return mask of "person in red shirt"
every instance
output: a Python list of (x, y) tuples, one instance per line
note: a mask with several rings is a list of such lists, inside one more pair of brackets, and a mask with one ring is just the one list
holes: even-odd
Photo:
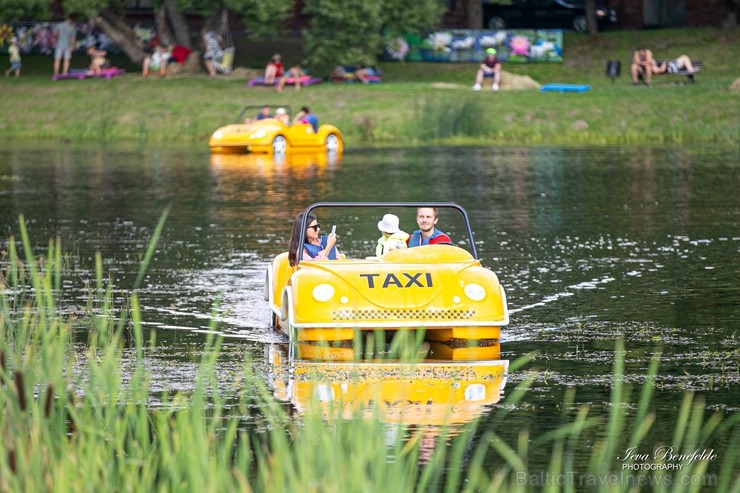
[(494, 91), (498, 91), (500, 82), (501, 62), (496, 56), (496, 51), (493, 47), (486, 50), (486, 56), (481, 64), (476, 76), (476, 80), (472, 90), (480, 90), (484, 78), (489, 77), (493, 77), (492, 90)]
[(265, 70), (264, 79), (264, 85), (271, 85), (275, 83), (276, 78), (280, 78), (283, 74), (283, 65), (280, 54), (275, 54), (272, 58), (268, 63)]

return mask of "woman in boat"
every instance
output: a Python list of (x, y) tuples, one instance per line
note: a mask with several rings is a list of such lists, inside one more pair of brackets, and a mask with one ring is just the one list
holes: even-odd
[[(332, 233), (328, 235), (319, 235), (320, 226), (315, 215), (309, 214), (307, 218), (307, 227), (305, 231), (305, 241), (303, 245), (300, 261), (325, 260), (335, 260), (339, 258), (339, 253), (336, 247), (336, 234)], [(293, 227), (289, 247), (289, 261), (291, 266), (297, 265), (298, 261), (298, 252), (304, 213), (299, 213), (296, 217)]]

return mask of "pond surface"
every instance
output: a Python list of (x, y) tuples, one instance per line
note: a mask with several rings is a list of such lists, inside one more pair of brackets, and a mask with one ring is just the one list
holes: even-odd
[[(652, 355), (662, 351), (655, 407), (670, 417), (688, 389), (702, 396), (710, 409), (740, 410), (739, 334), (740, 324), (740, 155), (737, 148), (577, 148), (533, 147), (374, 149), (349, 150), (340, 161), (311, 157), (278, 163), (260, 156), (211, 156), (201, 148), (79, 147), (65, 144), (30, 146), (5, 144), (0, 152), (0, 237), (18, 236), (18, 214), (23, 214), (39, 254), (45, 250), (49, 238), (60, 234), (72, 271), (65, 280), (64, 297), (70, 308), (87, 300), (86, 286), (94, 280), (94, 253), (99, 250), (115, 287), (129, 290), (159, 217), (168, 205), (171, 209), (159, 247), (149, 269), (141, 296), (146, 324), (157, 330), (158, 350), (152, 357), (152, 368), (158, 376), (153, 390), (190, 388), (204, 332), (214, 329), (227, 336), (222, 371), (226, 378), (250, 356), (258, 370), (270, 379), (269, 353), (284, 349), (285, 338), (270, 327), (270, 314), (263, 296), (264, 271), (272, 256), (286, 250), (294, 215), (307, 205), (319, 201), (454, 201), (468, 209), (482, 263), (496, 271), (507, 292), (511, 322), (502, 332), (499, 358), (511, 361), (536, 350), (537, 354), (524, 368), (510, 373), (503, 394), (528, 377), (536, 380), (517, 412), (511, 415), (511, 438), (525, 424), (534, 431), (553, 428), (566, 388), (576, 388), (576, 402), (587, 403), (600, 415), (608, 408), (615, 340), (625, 338), (625, 382), (642, 384)], [(669, 440), (673, 424), (670, 419), (656, 424), (656, 440)], [(215, 301), (221, 306), (215, 327), (209, 326)], [(401, 224), (409, 232), (414, 224)]]

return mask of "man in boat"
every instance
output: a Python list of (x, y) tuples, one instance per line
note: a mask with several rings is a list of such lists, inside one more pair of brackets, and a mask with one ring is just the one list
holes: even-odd
[(439, 219), (438, 208), (434, 207), (419, 207), (417, 210), (417, 223), (420, 229), (413, 232), (407, 242), (409, 247), (414, 247), (435, 244), (452, 244), (450, 237), (435, 227)]

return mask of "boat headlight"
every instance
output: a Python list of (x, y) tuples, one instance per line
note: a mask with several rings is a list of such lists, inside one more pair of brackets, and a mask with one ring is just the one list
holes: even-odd
[(486, 395), (486, 389), (484, 385), (480, 384), (471, 384), (466, 387), (464, 391), (465, 401), (480, 401), (485, 399)]
[(314, 299), (319, 302), (324, 302), (329, 301), (333, 297), (335, 292), (334, 287), (328, 284), (318, 284), (313, 290), (312, 294)]
[(261, 129), (259, 130), (258, 130), (252, 134), (250, 136), (251, 139), (260, 139), (264, 137), (265, 137), (266, 133), (265, 130)]
[(479, 301), (483, 300), (486, 296), (486, 292), (484, 288), (480, 285), (475, 283), (468, 283), (464, 288), (464, 293), (470, 300), (475, 301)]
[(212, 138), (217, 139), (221, 139), (223, 136), (223, 130), (219, 129), (213, 133)]

